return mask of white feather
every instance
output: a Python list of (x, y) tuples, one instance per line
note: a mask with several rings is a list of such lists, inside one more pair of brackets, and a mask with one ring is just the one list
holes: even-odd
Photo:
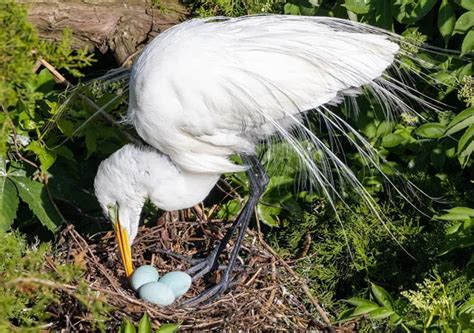
[(164, 32), (145, 48), (133, 69), (130, 85), (130, 99), (128, 117), (144, 140), (169, 156), (181, 168), (192, 172), (209, 173), (223, 173), (243, 170), (242, 166), (235, 165), (227, 159), (231, 154), (254, 151), (256, 143), (266, 136), (292, 126), (294, 122), (289, 120), (303, 112), (335, 100), (345, 91), (353, 95), (354, 89), (370, 83), (381, 75), (393, 62), (399, 46), (383, 34), (368, 34), (331, 18), (285, 16), (254, 16), (237, 19), (219, 20), (200, 19), (188, 21)]
[[(124, 148), (102, 164), (96, 179), (96, 193), (102, 205), (131, 201), (134, 204), (124, 216), (134, 215), (133, 221), (125, 222), (125, 226), (135, 232), (138, 224), (137, 212), (148, 196), (158, 207), (168, 210), (186, 208), (204, 199), (222, 173), (242, 171), (247, 167), (232, 163), (228, 157), (237, 153), (253, 153), (259, 142), (277, 137), (287, 142), (297, 155), (309, 174), (310, 179), (329, 200), (330, 205), (335, 209), (333, 197), (343, 200), (333, 178), (337, 174), (342, 185), (346, 183), (355, 191), (380, 219), (384, 220), (375, 202), (357, 177), (337, 154), (338, 137), (332, 134), (329, 145), (307, 127), (303, 121), (307, 111), (318, 115), (320, 125), (324, 125), (330, 134), (337, 133), (354, 146), (366, 162), (381, 173), (390, 184), (395, 185), (381, 170), (379, 165), (380, 157), (367, 140), (329, 107), (342, 101), (350, 100), (354, 112), (359, 112), (354, 96), (361, 93), (370, 93), (380, 104), (389, 118), (399, 111), (412, 112), (410, 100), (433, 110), (433, 105), (421, 99), (417, 91), (399, 79), (400, 75), (390, 76), (386, 70), (393, 67), (395, 74), (400, 74), (400, 61), (396, 56), (401, 53), (416, 62), (416, 56), (400, 49), (401, 37), (383, 30), (355, 22), (325, 17), (271, 16), (244, 17), (232, 19), (222, 18), (198, 19), (185, 22), (162, 33), (146, 47), (133, 67), (129, 84), (130, 97), (127, 118), (146, 142), (168, 156), (151, 150)], [(154, 177), (129, 177), (145, 171)], [(394, 187), (398, 193), (409, 201), (404, 191)], [(316, 149), (321, 155), (317, 162), (313, 154)], [(128, 74), (119, 71), (117, 77), (122, 78)], [(121, 185), (127, 194), (116, 191)], [(106, 80), (115, 78), (113, 73)]]

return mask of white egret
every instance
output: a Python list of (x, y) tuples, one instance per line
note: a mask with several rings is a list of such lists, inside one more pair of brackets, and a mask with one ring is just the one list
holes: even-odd
[[(361, 93), (363, 87), (379, 100), (389, 116), (394, 111), (410, 111), (404, 96), (420, 102), (414, 90), (386, 72), (391, 67), (396, 73), (400, 67), (399, 53), (414, 57), (401, 49), (401, 37), (377, 28), (336, 18), (268, 15), (237, 18), (194, 19), (178, 25), (160, 34), (143, 51), (130, 73), (128, 118), (144, 141), (154, 148), (126, 145), (101, 164), (95, 180), (96, 195), (105, 212), (114, 221), (121, 253), (127, 275), (132, 274), (131, 245), (137, 233), (140, 213), (147, 197), (162, 210), (176, 210), (190, 207), (203, 200), (223, 173), (246, 171), (250, 182), (250, 193), (248, 201), (224, 239), (208, 258), (189, 271), (199, 276), (216, 267), (219, 254), (236, 228), (240, 230), (222, 281), (189, 303), (195, 304), (209, 297), (215, 297), (228, 288), (231, 273), (246, 229), (256, 204), (265, 190), (268, 179), (255, 153), (257, 143), (276, 135), (290, 144), (306, 167), (308, 174), (321, 191), (329, 197), (338, 195), (333, 182), (331, 170), (335, 170), (372, 208), (375, 204), (358, 179), (331, 148), (306, 127), (303, 120), (306, 111), (318, 114), (322, 123), (345, 136), (375, 168), (374, 151), (363, 137), (328, 106)], [(322, 153), (322, 158), (316, 163), (311, 154), (300, 142), (302, 137)], [(236, 153), (242, 156), (245, 165), (236, 165), (228, 158)]]

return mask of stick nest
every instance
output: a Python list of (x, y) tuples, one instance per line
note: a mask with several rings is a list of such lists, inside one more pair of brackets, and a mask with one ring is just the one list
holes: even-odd
[[(82, 264), (85, 271), (84, 276), (89, 288), (111, 309), (109, 313), (111, 319), (106, 325), (107, 329), (116, 330), (124, 317), (137, 322), (146, 311), (156, 328), (164, 323), (181, 323), (182, 330), (220, 330), (224, 329), (241, 330), (306, 330), (311, 329), (333, 331), (348, 330), (331, 326), (323, 310), (311, 294), (305, 283), (291, 268), (291, 264), (284, 261), (262, 240), (258, 233), (250, 231), (246, 234), (234, 274), (232, 287), (217, 300), (210, 304), (201, 305), (196, 308), (183, 308), (179, 303), (198, 294), (218, 282), (223, 271), (214, 272), (196, 280), (189, 291), (174, 304), (168, 307), (160, 307), (139, 299), (129, 286), (122, 265), (113, 232), (98, 234), (86, 239), (70, 225), (61, 234), (57, 249), (59, 262)], [(184, 271), (192, 265), (185, 257), (179, 259), (161, 251), (168, 250), (190, 258), (205, 258), (215, 245), (216, 241), (222, 238), (228, 225), (221, 221), (181, 221), (176, 218), (161, 218), (155, 227), (141, 227), (132, 247), (133, 262), (135, 267), (147, 264), (155, 266), (161, 275), (171, 271), (180, 270)], [(53, 309), (57, 320), (55, 329), (80, 330), (90, 330), (87, 311), (84, 306), (80, 306), (74, 296), (74, 291), (80, 286), (64, 285), (64, 299), (60, 307)], [(221, 257), (222, 264), (226, 263), (233, 244), (231, 241)]]

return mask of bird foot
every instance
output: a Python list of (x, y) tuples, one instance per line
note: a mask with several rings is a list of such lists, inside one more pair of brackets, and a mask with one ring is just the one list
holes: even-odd
[(212, 270), (216, 270), (222, 268), (217, 265), (218, 259), (218, 255), (220, 252), (219, 245), (219, 241), (218, 243), (209, 255), (209, 256), (203, 259), (194, 259), (196, 264), (187, 270), (185, 272), (192, 276), (192, 280), (194, 281), (199, 278), (212, 271)]
[(224, 277), (214, 286), (207, 289), (196, 296), (190, 299), (180, 303), (181, 306), (186, 307), (194, 307), (201, 304), (210, 304), (224, 293), (230, 286), (230, 279), (225, 277), (228, 275), (224, 275)]

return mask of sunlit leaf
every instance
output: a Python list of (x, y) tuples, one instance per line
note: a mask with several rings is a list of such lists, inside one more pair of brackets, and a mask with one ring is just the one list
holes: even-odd
[(27, 177), (11, 177), (16, 186), (20, 197), (29, 207), (35, 215), (45, 227), (54, 232), (63, 221), (61, 216), (57, 212), (50, 199), (43, 184), (32, 180)]
[(383, 307), (374, 310), (369, 313), (368, 318), (369, 318), (373, 320), (382, 319), (386, 318), (394, 314), (394, 311), (393, 310), (388, 308)]
[(470, 107), (457, 115), (452, 119), (449, 125), (445, 134), (445, 136), (448, 136), (456, 133), (468, 127), (473, 124), (474, 124), (474, 107)]
[(474, 31), (472, 28), (466, 35), (464, 38), (461, 48), (461, 55), (464, 55), (470, 53), (474, 51)]
[(367, 305), (365, 306), (373, 305), (377, 306), (377, 304), (369, 300), (363, 298), (357, 297), (353, 297), (351, 298), (346, 300), (346, 302), (352, 305), (357, 306), (362, 306)]
[(471, 125), (462, 136), (459, 141), (458, 144), (458, 152), (461, 164), (464, 166), (467, 162), (474, 149), (474, 125)]
[(178, 331), (181, 325), (179, 323), (173, 324), (174, 323), (170, 323), (168, 324), (164, 324), (160, 326), (156, 333), (174, 333)]
[(55, 152), (49, 150), (37, 141), (33, 141), (28, 145), (27, 150), (28, 150), (36, 154), (40, 162), (40, 167), (42, 172), (46, 172), (54, 163), (56, 159), (56, 155)]
[(379, 303), (388, 309), (392, 309), (392, 299), (388, 292), (383, 288), (373, 283), (371, 283), (371, 290), (374, 296)]
[(343, 6), (347, 8), (347, 10), (357, 14), (365, 14), (369, 12), (370, 6), (370, 0), (345, 0), (344, 4)]
[(138, 333), (151, 333), (151, 323), (147, 313), (145, 313), (140, 320), (138, 327)]
[(136, 330), (133, 324), (128, 319), (124, 319), (120, 327), (119, 333), (136, 333)]
[(463, 34), (465, 33), (474, 26), (474, 11), (470, 11), (461, 15), (457, 20), (455, 24), (454, 31), (454, 33)]
[(4, 174), (0, 174), (0, 231), (5, 231), (9, 229), (13, 222), (16, 216), (16, 213), (18, 208), (19, 200), (16, 188), (12, 181)]
[(363, 305), (357, 306), (354, 310), (352, 314), (354, 316), (362, 315), (363, 314), (367, 314), (375, 310), (380, 308), (380, 306), (376, 304), (372, 304), (370, 305)]
[(399, 145), (405, 141), (405, 138), (400, 135), (392, 133), (383, 137), (382, 141), (382, 145), (387, 148), (391, 148), (395, 147)]
[(418, 135), (426, 138), (435, 139), (442, 137), (445, 131), (445, 126), (439, 123), (428, 123), (422, 125), (415, 130), (415, 133)]
[(470, 10), (474, 10), (474, 1), (472, 0), (454, 0), (455, 3), (464, 8)]

